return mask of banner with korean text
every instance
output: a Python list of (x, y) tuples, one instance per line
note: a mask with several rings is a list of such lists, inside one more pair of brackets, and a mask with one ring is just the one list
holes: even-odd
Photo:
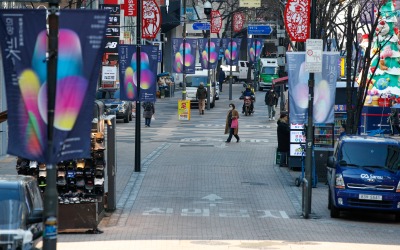
[(207, 38), (200, 38), (202, 39), (198, 39), (198, 43), (200, 58), (202, 69), (215, 69), (217, 65), (221, 39), (217, 38), (211, 38), (209, 44)]
[(260, 57), (261, 53), (264, 43), (264, 39), (258, 38), (248, 38), (247, 41), (247, 49), (249, 57), (249, 62), (252, 63), (256, 62)]
[(233, 66), (237, 66), (239, 57), (239, 53), (241, 46), (241, 38), (232, 38), (234, 39), (227, 38), (223, 38), (222, 41), (222, 47), (224, 52), (225, 62), (226, 60), (226, 65), (230, 65), (232, 59), (232, 64)]
[(197, 47), (197, 39), (189, 39), (177, 38), (172, 38), (172, 73), (194, 74), (195, 72), (196, 55)]
[[(334, 123), (334, 109), (338, 68), (339, 53), (333, 52), (324, 52), (322, 58), (322, 73), (314, 73), (315, 80), (313, 110), (313, 123)], [(308, 100), (309, 88), (308, 86), (309, 72), (305, 70), (305, 52), (287, 52), (286, 57), (288, 65), (288, 71), (289, 101), (290, 109), (289, 118), (291, 123), (296, 123), (303, 124), (307, 122), (308, 108)]]
[(118, 53), (120, 65), (119, 69), (120, 83), (120, 96), (121, 100), (135, 101), (139, 100), (143, 102), (147, 101), (154, 102), (156, 101), (156, 93), (157, 85), (156, 81), (157, 77), (157, 67), (158, 47), (153, 45), (144, 45), (140, 47), (140, 90), (138, 94), (137, 81), (137, 60), (136, 45), (120, 45)]
[(47, 128), (48, 124), (47, 93), (47, 45), (46, 10), (28, 10), (2, 9), (0, 13), (0, 40), (2, 51), (7, 94), (7, 98), (9, 130), (9, 138), (8, 153), (14, 155), (44, 163), (54, 163), (64, 160), (83, 158), (90, 158), (90, 133), (92, 125), (94, 98), (104, 45), (104, 37), (108, 12), (96, 10), (61, 10), (59, 16), (59, 35), (56, 78), (57, 77), (56, 87), (52, 157), (47, 156)]

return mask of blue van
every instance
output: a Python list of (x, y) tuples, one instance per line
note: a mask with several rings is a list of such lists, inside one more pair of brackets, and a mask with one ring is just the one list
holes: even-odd
[(396, 221), (400, 221), (400, 142), (396, 139), (385, 137), (362, 136), (354, 135), (350, 136), (343, 136), (336, 144), (333, 156), (329, 156), (327, 171), (329, 190), (328, 206), (331, 218), (338, 218), (342, 210), (364, 210), (393, 213), (395, 214)]

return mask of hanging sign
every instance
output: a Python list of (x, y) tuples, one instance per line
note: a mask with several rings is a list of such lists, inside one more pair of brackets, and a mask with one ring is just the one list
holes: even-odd
[(219, 10), (212, 10), (211, 13), (211, 33), (219, 33), (220, 29), (221, 31), (222, 23), (222, 18), (220, 13)]
[(285, 21), (285, 26), (288, 33), (292, 41), (301, 42), (305, 41), (309, 38), (310, 34), (310, 0), (288, 0), (286, 6), (284, 15)]
[(142, 17), (142, 38), (147, 39), (154, 39), (159, 31), (161, 27), (161, 12), (159, 7), (155, 1), (153, 0), (145, 0), (144, 2), (143, 0)]
[(242, 12), (238, 12), (234, 14), (233, 19), (233, 28), (234, 32), (240, 32), (242, 29), (244, 25), (245, 21), (245, 16)]

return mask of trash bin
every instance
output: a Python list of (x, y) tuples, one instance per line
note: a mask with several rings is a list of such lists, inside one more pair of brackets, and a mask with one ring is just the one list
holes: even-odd
[(318, 178), (318, 182), (326, 182), (327, 180), (327, 167), (328, 157), (332, 155), (333, 153), (333, 149), (329, 148), (315, 148), (314, 151), (315, 163), (316, 169), (316, 173)]

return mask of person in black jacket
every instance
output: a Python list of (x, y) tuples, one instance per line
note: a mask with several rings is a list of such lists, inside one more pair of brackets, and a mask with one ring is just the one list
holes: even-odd
[(277, 122), (278, 128), (277, 126), (278, 147), (278, 152), (280, 152), (280, 167), (284, 167), (287, 166), (287, 156), (290, 149), (290, 129), (288, 121), (288, 117), (287, 114), (283, 113), (280, 116), (279, 120)]

